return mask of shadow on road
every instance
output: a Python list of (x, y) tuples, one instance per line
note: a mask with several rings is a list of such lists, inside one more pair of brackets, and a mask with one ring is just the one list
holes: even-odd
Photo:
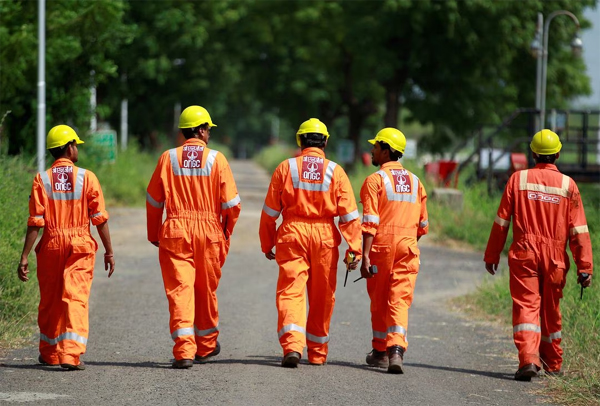
[(433, 369), (452, 372), (456, 372), (475, 375), (479, 375), (493, 378), (497, 379), (508, 380), (514, 380), (513, 375), (508, 375), (504, 373), (495, 372), (491, 371), (480, 371), (468, 369), (439, 366), (423, 364), (404, 363), (405, 366), (415, 367), (418, 368)]

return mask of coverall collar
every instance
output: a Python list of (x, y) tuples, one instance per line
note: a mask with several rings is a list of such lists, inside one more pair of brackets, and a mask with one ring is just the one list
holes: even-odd
[(536, 169), (546, 169), (555, 171), (560, 172), (555, 164), (545, 163), (537, 163), (535, 166)]
[(51, 167), (61, 166), (65, 166), (74, 165), (74, 164), (70, 159), (66, 158), (60, 158), (55, 160)]
[(206, 147), (207, 145), (203, 140), (196, 138), (190, 138), (185, 141), (183, 145), (189, 145), (191, 144), (196, 145), (200, 145)]
[(325, 153), (322, 149), (314, 147), (308, 147), (303, 149), (301, 154), (302, 156), (309, 155), (318, 155), (324, 158), (325, 158)]
[(402, 164), (398, 161), (389, 161), (381, 165), (381, 169), (394, 168), (396, 168), (403, 169), (403, 168)]

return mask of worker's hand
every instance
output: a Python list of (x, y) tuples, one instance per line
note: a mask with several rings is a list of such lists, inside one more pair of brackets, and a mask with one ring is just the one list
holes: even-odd
[(104, 254), (104, 259), (105, 271), (109, 271), (108, 275), (109, 279), (113, 273), (115, 269), (115, 263), (113, 254)]
[(485, 267), (488, 273), (492, 274), (490, 275), (495, 275), (496, 272), (498, 268), (498, 264), (488, 263), (486, 261)]
[(28, 261), (21, 261), (19, 265), (17, 270), (18, 276), (21, 281), (25, 282), (29, 280), (28, 274), (29, 272), (28, 265)]
[(351, 271), (357, 269), (361, 259), (360, 256), (352, 252), (354, 258), (352, 262), (348, 262), (349, 254), (348, 250), (343, 261), (346, 265), (348, 270)]
[(591, 285), (592, 275), (588, 274), (588, 276), (585, 280), (582, 276), (582, 274), (579, 274), (578, 277), (578, 281), (577, 283), (582, 285), (582, 287), (588, 287)]
[(152, 244), (157, 247), (159, 247), (159, 241), (151, 241), (151, 245)]
[(362, 279), (363, 278), (364, 278), (368, 279), (373, 277), (374, 276), (369, 270), (371, 266), (370, 259), (367, 255), (364, 255), (362, 259), (362, 263), (360, 269)]
[(275, 255), (272, 250), (270, 251), (266, 253), (265, 252), (265, 257), (270, 260), (274, 260), (275, 259)]

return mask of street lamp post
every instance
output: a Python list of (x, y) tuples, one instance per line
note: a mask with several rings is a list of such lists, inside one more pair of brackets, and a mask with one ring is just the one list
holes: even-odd
[[(571, 47), (575, 55), (580, 54), (583, 44), (578, 34), (580, 25), (576, 16), (571, 12), (564, 10), (559, 10), (551, 13), (544, 24), (542, 13), (538, 13), (538, 22), (536, 36), (531, 45), (531, 49), (537, 60), (536, 89), (536, 108), (539, 112), (539, 121), (536, 125), (538, 130), (542, 129), (545, 125), (546, 95), (547, 73), (549, 28), (551, 21), (556, 17), (560, 15), (567, 15), (574, 21), (577, 27), (577, 31), (571, 43)], [(543, 43), (539, 42), (543, 37)]]

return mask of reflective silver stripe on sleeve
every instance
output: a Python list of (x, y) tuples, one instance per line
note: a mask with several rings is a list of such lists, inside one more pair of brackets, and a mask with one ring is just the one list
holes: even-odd
[(281, 330), (278, 331), (278, 337), (280, 338), (286, 333), (292, 331), (296, 331), (306, 335), (306, 332), (304, 328), (300, 326), (293, 324), (290, 324), (283, 326)]
[(42, 218), (45, 216), (41, 215), (36, 215), (33, 217), (38, 218)]
[(77, 200), (81, 199), (83, 190), (83, 186), (85, 177), (86, 170), (81, 168), (77, 168), (77, 175), (75, 179), (75, 183), (73, 191), (64, 193), (54, 192), (52, 184), (47, 172), (45, 171), (40, 173), (41, 178), (48, 197), (49, 199), (56, 200)]
[(584, 225), (580, 226), (574, 227), (570, 229), (570, 235), (572, 236), (585, 233), (589, 233), (589, 230), (587, 225)]
[(428, 226), (428, 220), (425, 220), (421, 222), (420, 221), (419, 226), (420, 228), (424, 228)]
[(497, 215), (496, 216), (494, 222), (500, 226), (503, 227), (509, 227), (510, 225), (510, 221), (502, 218)]
[(538, 333), (541, 333), (541, 329), (539, 325), (534, 324), (530, 323), (523, 323), (521, 324), (515, 325), (513, 328), (513, 333), (516, 333), (522, 331), (530, 331)]
[(566, 198), (570, 196), (569, 187), (570, 183), (569, 176), (563, 175), (561, 187), (554, 187), (532, 183), (527, 183), (527, 178), (528, 170), (520, 171), (519, 186), (519, 190), (524, 190), (528, 191), (539, 192), (548, 194), (561, 196)]
[(280, 211), (275, 211), (277, 210), (272, 209), (265, 204), (263, 206), (263, 211), (268, 215), (271, 217), (278, 218), (280, 214)]
[(221, 209), (223, 210), (228, 209), (234, 207), (238, 204), (239, 204), (241, 200), (238, 194), (236, 197), (227, 202), (221, 204)]
[(319, 336), (313, 335), (309, 333), (306, 333), (306, 336), (307, 340), (311, 340), (310, 341), (322, 344), (329, 342), (330, 339), (329, 336)]
[(156, 200), (147, 192), (147, 197), (146, 195), (147, 201), (151, 206), (152, 206), (156, 208), (163, 208), (164, 204), (164, 202), (159, 202)]
[(559, 332), (552, 333), (548, 336), (541, 336), (541, 340), (549, 343), (553, 343), (551, 342), (556, 339), (561, 339), (562, 336), (561, 331), (557, 331)]
[(194, 331), (196, 336), (203, 337), (213, 333), (219, 331), (218, 325), (215, 327), (203, 330), (199, 330), (195, 325), (194, 327)]
[(218, 151), (214, 150), (210, 150), (207, 156), (205, 166), (202, 168), (181, 168), (179, 164), (177, 153), (177, 149), (174, 148), (169, 150), (170, 159), (174, 175), (179, 176), (210, 176)]
[(382, 332), (374, 330), (373, 331), (373, 336), (374, 338), (383, 339), (385, 340), (387, 338), (387, 334), (386, 332)]
[(181, 328), (174, 331), (171, 335), (172, 339), (174, 340), (178, 337), (183, 336), (194, 335), (194, 328), (192, 327), (188, 327), (186, 328)]
[(392, 326), (387, 329), (387, 333), (399, 333), (405, 336), (406, 336), (406, 330), (404, 327), (396, 325), (397, 326)]
[(393, 189), (391, 182), (387, 173), (383, 169), (376, 172), (382, 177), (387, 197), (389, 201), (398, 201), (403, 202), (416, 203), (419, 186), (419, 180), (416, 175), (412, 174), (412, 180), (411, 193), (396, 193)]
[(91, 218), (97, 217), (103, 214), (101, 213), (103, 212), (99, 212), (97, 213), (96, 213), (90, 216), (93, 217)]
[(363, 215), (362, 222), (363, 223), (370, 223), (379, 224), (380, 218), (379, 216), (373, 215)]
[(66, 332), (61, 334), (55, 338), (50, 338), (45, 335), (40, 333), (40, 340), (48, 343), (51, 345), (55, 345), (59, 342), (65, 340), (72, 340), (80, 343), (86, 345), (88, 339), (74, 332)]
[(340, 216), (339, 218), (339, 222), (341, 223), (345, 223), (355, 219), (358, 219), (359, 217), (358, 209), (354, 211), (345, 215)]
[(312, 183), (300, 181), (300, 176), (297, 164), (296, 158), (290, 158), (288, 160), (290, 167), (290, 172), (294, 189), (299, 189), (311, 191), (328, 192), (332, 181), (334, 170), (337, 165), (335, 162), (330, 161), (325, 171), (324, 178), (322, 183)]

